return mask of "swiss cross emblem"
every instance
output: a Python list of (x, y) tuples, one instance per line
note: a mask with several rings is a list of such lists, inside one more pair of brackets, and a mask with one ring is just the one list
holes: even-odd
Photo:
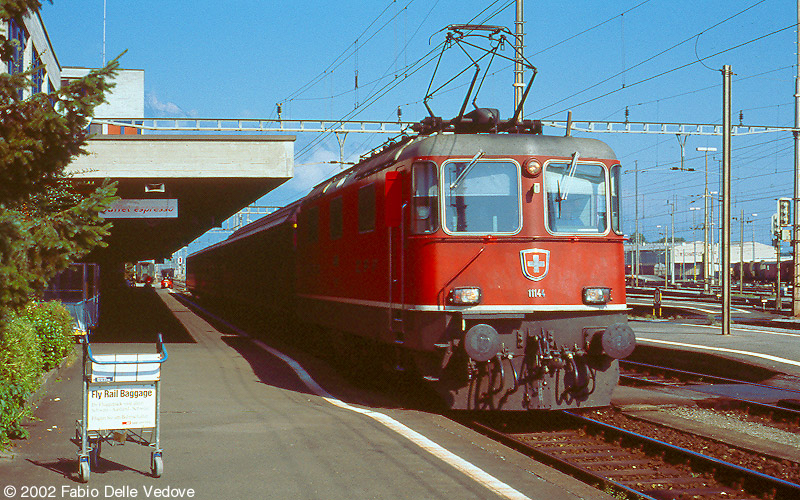
[(527, 249), (520, 252), (522, 271), (526, 278), (534, 281), (538, 281), (542, 279), (547, 275), (549, 268), (550, 250), (536, 249)]

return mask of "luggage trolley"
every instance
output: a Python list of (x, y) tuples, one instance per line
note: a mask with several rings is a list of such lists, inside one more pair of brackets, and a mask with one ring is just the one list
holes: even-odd
[[(133, 354), (93, 354), (87, 335), (82, 338), (83, 354), (82, 418), (76, 422), (76, 437), (82, 443), (79, 453), (79, 478), (81, 482), (88, 482), (92, 468), (97, 468), (102, 442), (126, 441), (129, 433), (141, 444), (151, 447), (151, 472), (154, 477), (160, 477), (163, 472), (162, 450), (160, 446), (160, 365), (167, 360), (168, 355), (159, 332), (157, 339), (157, 352)], [(150, 430), (150, 441), (143, 437), (146, 430)]]

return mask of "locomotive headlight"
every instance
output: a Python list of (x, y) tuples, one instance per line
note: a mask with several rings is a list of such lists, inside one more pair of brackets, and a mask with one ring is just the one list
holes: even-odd
[(475, 305), (480, 303), (481, 299), (481, 289), (478, 287), (462, 287), (451, 289), (447, 298), (448, 303), (455, 305)]
[(536, 177), (540, 174), (542, 169), (541, 165), (538, 161), (534, 160), (530, 160), (525, 164), (523, 172), (525, 176), (532, 177)]
[(583, 302), (586, 304), (605, 304), (609, 302), (611, 298), (611, 289), (604, 287), (588, 287), (583, 289)]

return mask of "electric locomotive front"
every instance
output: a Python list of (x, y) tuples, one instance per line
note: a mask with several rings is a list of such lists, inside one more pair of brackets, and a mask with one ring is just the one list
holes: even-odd
[(400, 303), (393, 308), (394, 340), (425, 378), (432, 381), (451, 409), (549, 409), (607, 405), (619, 376), (618, 359), (628, 356), (636, 344), (626, 320), (623, 237), (620, 225), (619, 190), (620, 167), (611, 149), (597, 140), (524, 134), (454, 134), (426, 137), (411, 143), (401, 155), (410, 159), (410, 187), (405, 242), (394, 251), (402, 271), (394, 277)]

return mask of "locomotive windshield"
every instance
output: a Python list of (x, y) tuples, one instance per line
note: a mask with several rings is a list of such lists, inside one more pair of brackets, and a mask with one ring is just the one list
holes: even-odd
[(497, 161), (474, 161), (459, 161), (446, 163), (443, 168), (444, 214), (444, 226), (450, 233), (515, 233), (520, 229), (521, 224), (519, 167), (514, 163)]
[(605, 233), (608, 226), (608, 201), (606, 171), (601, 165), (563, 162), (550, 162), (545, 169), (545, 181), (548, 229), (555, 233)]

